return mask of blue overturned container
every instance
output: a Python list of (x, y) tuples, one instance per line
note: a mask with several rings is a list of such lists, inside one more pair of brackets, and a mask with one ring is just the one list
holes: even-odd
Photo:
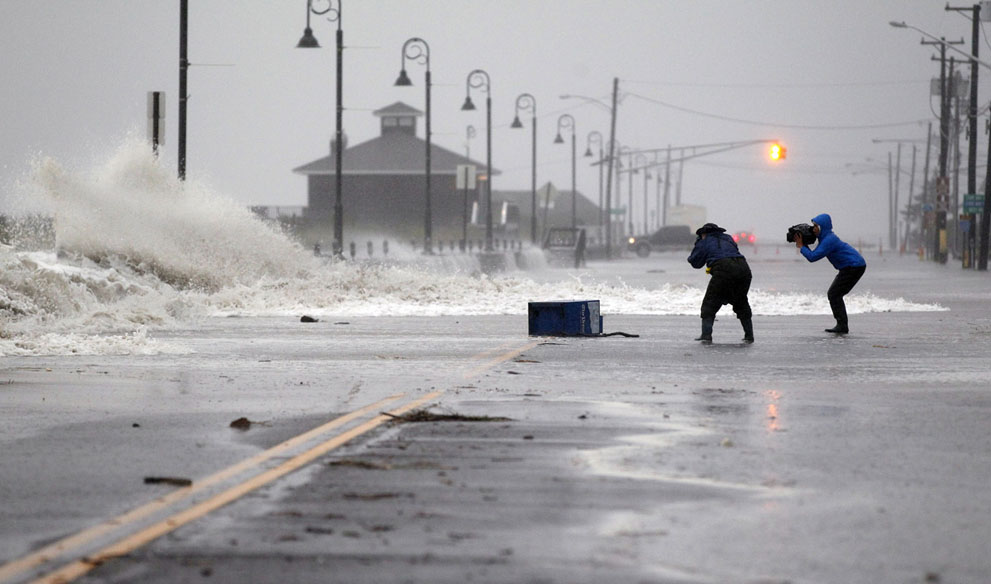
[(602, 332), (602, 320), (599, 300), (565, 300), (567, 301), (528, 302), (528, 334), (532, 336), (599, 336)]

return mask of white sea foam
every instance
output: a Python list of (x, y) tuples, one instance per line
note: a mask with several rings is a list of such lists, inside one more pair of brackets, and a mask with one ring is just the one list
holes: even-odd
[[(535, 299), (597, 298), (607, 314), (696, 315), (703, 291), (695, 287), (669, 284), (652, 290), (573, 278), (553, 283), (536, 283), (520, 271), (491, 277), (470, 269), (449, 273), (420, 265), (377, 265), (323, 262), (239, 204), (194, 181), (179, 182), (153, 158), (144, 143), (127, 141), (107, 163), (91, 172), (70, 173), (50, 159), (38, 161), (23, 194), (43, 203), (54, 218), (57, 251), (23, 251), (0, 245), (0, 355), (53, 354), (134, 354), (183, 352), (183, 348), (156, 341), (147, 331), (191, 324), (198, 319), (229, 315), (260, 316), (309, 314), (315, 316), (456, 315), (525, 314), (527, 303)], [(783, 293), (752, 290), (750, 297), (756, 315), (830, 314), (828, 303), (821, 293)], [(944, 310), (939, 306), (861, 294), (846, 299), (849, 312), (921, 311)], [(403, 256), (399, 248), (390, 257)]]

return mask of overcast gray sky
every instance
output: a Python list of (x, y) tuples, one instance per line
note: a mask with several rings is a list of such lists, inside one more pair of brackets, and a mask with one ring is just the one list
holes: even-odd
[[(933, 34), (970, 41), (970, 20), (944, 9), (944, 0), (609, 0), (365, 0), (344, 2), (345, 128), (352, 145), (376, 136), (379, 128), (370, 111), (399, 100), (423, 110), (423, 66), (408, 66), (415, 88), (394, 88), (403, 41), (416, 35), (430, 42), (435, 143), (463, 153), (467, 124), (478, 128), (471, 157), (484, 160), (484, 112), (460, 112), (468, 72), (479, 67), (491, 74), (493, 104), (493, 165), (503, 171), (494, 189), (527, 189), (530, 183), (529, 130), (510, 130), (516, 97), (525, 91), (537, 96), (539, 117), (538, 180), (570, 188), (570, 149), (552, 144), (560, 113), (575, 115), (582, 153), (588, 131), (608, 131), (608, 113), (599, 107), (558, 99), (565, 92), (608, 100), (613, 76), (622, 80), (617, 141), (641, 149), (778, 137), (789, 148), (786, 162), (770, 166), (762, 146), (688, 162), (684, 171), (683, 202), (707, 205), (709, 218), (733, 230), (756, 229), (764, 238), (781, 239), (787, 226), (829, 211), (840, 236), (877, 241), (887, 230), (887, 155), (895, 145), (871, 143), (874, 138), (926, 139), (924, 120), (935, 119), (927, 83), (939, 70), (917, 32), (890, 28), (888, 21), (903, 20)], [(179, 0), (0, 0), (5, 17), (0, 22), (0, 111), (3, 115), (0, 166), (4, 186), (24, 175), (32, 155), (51, 155), (71, 168), (85, 168), (105, 158), (129, 131), (145, 132), (146, 91), (167, 92), (167, 133), (164, 164), (176, 165)], [(189, 38), (188, 175), (245, 204), (304, 204), (306, 182), (290, 169), (326, 155), (334, 129), (334, 24), (314, 15), (312, 26), (324, 49), (295, 49), (305, 23), (306, 0), (191, 0)], [(578, 189), (597, 199), (597, 171), (580, 161)], [(991, 100), (991, 71), (982, 70), (981, 101)], [(988, 139), (982, 132), (979, 143), (982, 167)], [(980, 50), (991, 59), (991, 46), (983, 35)], [(903, 165), (909, 169), (911, 146), (903, 150)]]

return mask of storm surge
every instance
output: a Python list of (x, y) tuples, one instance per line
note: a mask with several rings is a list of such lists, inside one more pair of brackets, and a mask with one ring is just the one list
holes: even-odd
[[(609, 314), (696, 315), (703, 291), (691, 286), (668, 284), (649, 290), (563, 273), (559, 282), (537, 283), (518, 270), (490, 276), (468, 266), (452, 272), (418, 262), (326, 262), (271, 224), (260, 219), (244, 205), (195, 180), (181, 182), (153, 156), (144, 142), (128, 140), (101, 166), (85, 171), (69, 171), (51, 159), (40, 159), (14, 198), (28, 199), (50, 219), (55, 241), (41, 249), (24, 247), (18, 239), (0, 247), (0, 355), (131, 354), (182, 352), (186, 349), (155, 339), (155, 330), (196, 326), (203, 319), (228, 316), (376, 316), (526, 314), (527, 302), (537, 299), (597, 298)], [(756, 314), (830, 314), (822, 293), (776, 293), (754, 290), (750, 297)], [(942, 310), (938, 307), (867, 295), (853, 295), (847, 300), (850, 312)]]

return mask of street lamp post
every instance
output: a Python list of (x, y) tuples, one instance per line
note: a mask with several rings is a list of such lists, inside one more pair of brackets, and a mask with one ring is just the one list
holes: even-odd
[(663, 195), (662, 226), (667, 226), (667, 216), (668, 208), (670, 205), (670, 188), (671, 166), (671, 145), (669, 144), (666, 150), (666, 160), (664, 172), (664, 188)]
[(533, 95), (527, 93), (523, 93), (517, 97), (515, 105), (515, 116), (510, 128), (521, 129), (523, 126), (519, 118), (519, 113), (529, 111), (532, 115), (532, 139), (531, 162), (532, 169), (531, 176), (531, 240), (533, 244), (537, 244), (536, 190), (537, 130), (536, 101)]
[(471, 89), (484, 89), (486, 94), (486, 139), (487, 143), (486, 164), (486, 220), (485, 251), (489, 252), (493, 250), (492, 215), (492, 176), (491, 153), (492, 130), (491, 121), (491, 86), (489, 74), (480, 68), (469, 72), (466, 81), (466, 99), (461, 109), (465, 111), (473, 111), (477, 109), (471, 99)]
[(336, 0), (336, 9), (332, 0), (328, 0), (328, 7), (323, 10), (316, 9), (313, 5), (313, 0), (307, 0), (307, 21), (303, 36), (297, 44), (297, 48), (319, 48), (319, 44), (312, 32), (310, 25), (310, 17), (311, 13), (319, 15), (329, 14), (328, 18), (337, 23), (336, 38), (336, 119), (335, 176), (334, 234), (333, 251), (334, 257), (343, 258), (343, 214), (342, 191), (342, 154), (344, 146), (342, 116), (343, 107), (342, 102), (342, 81), (343, 75), (342, 68), (343, 58), (342, 5), (342, 0)]
[(604, 204), (603, 195), (603, 170), (604, 164), (602, 164), (603, 158), (603, 135), (598, 131), (591, 131), (587, 136), (587, 149), (583, 157), (589, 158), (593, 156), (591, 145), (595, 142), (598, 146), (599, 162), (598, 167), (599, 171), (598, 194), (598, 205), (599, 209), (598, 218), (598, 222), (599, 232), (598, 237), (602, 237), (603, 217), (603, 208)]
[(647, 160), (646, 156), (642, 154), (638, 154), (636, 157), (636, 162), (638, 167), (643, 168), (644, 176), (644, 206), (643, 213), (644, 235), (649, 233), (648, 219), (649, 215), (648, 208), (648, 181), (651, 177), (647, 167), (646, 169)]
[[(622, 156), (628, 153), (632, 149), (627, 146), (616, 144), (616, 163), (617, 167), (616, 174), (616, 186), (617, 200), (621, 202), (621, 175), (624, 171), (623, 169)], [(631, 227), (630, 232), (624, 235), (632, 235), (632, 221), (631, 216), (632, 208), (632, 190), (628, 195), (628, 203), (623, 220), (623, 228), (625, 229), (627, 224)]]
[[(615, 156), (616, 138), (616, 131), (619, 79), (613, 78), (611, 106), (607, 105), (599, 100), (575, 95), (562, 95), (561, 99), (578, 98), (597, 104), (610, 111), (610, 128), (608, 144), (608, 161), (607, 174), (605, 182), (606, 194), (605, 194), (607, 214), (606, 227), (606, 260), (612, 259), (612, 219), (611, 215), (612, 199), (612, 184), (614, 168), (616, 160)], [(617, 201), (619, 196), (617, 188)]]
[(889, 25), (895, 28), (912, 29), (929, 38), (944, 47), (957, 52), (966, 57), (968, 61), (974, 62), (991, 70), (991, 63), (982, 60), (973, 55), (955, 47), (953, 45), (962, 43), (958, 42), (951, 42), (947, 41), (943, 38), (938, 37), (919, 28), (902, 22), (890, 21)]
[[(467, 225), (468, 227), (468, 181), (466, 175), (463, 199), (463, 225), (461, 245), (463, 250), (468, 243)], [(465, 157), (470, 163), (470, 144), (472, 139), (476, 137), (476, 129), (470, 123), (466, 128), (466, 134), (465, 149), (466, 153)]]
[(648, 201), (649, 197), (649, 180), (653, 178), (648, 168), (644, 168), (644, 222), (645, 234), (650, 233), (649, 216), (649, 205)]
[(657, 229), (661, 227), (666, 219), (666, 211), (662, 203), (661, 189), (662, 181), (661, 173), (659, 168), (655, 168), (656, 186), (656, 199), (655, 206), (656, 210), (655, 217), (654, 228)]
[(180, 48), (179, 71), (179, 105), (177, 146), (178, 148), (177, 163), (178, 179), (184, 181), (186, 173), (186, 155), (187, 97), (187, 74), (189, 66), (188, 57), (188, 0), (180, 0)]
[(420, 38), (414, 37), (407, 40), (402, 47), (401, 64), (401, 71), (395, 83), (396, 86), (411, 86), (412, 83), (407, 74), (405, 64), (407, 60), (423, 63), (426, 67), (425, 76), (425, 126), (425, 207), (424, 230), (424, 254), (432, 254), (431, 172), (431, 86), (430, 53), (428, 42)]
[(572, 229), (577, 228), (577, 216), (576, 207), (577, 203), (576, 178), (576, 126), (574, 117), (569, 114), (563, 114), (559, 116), (557, 124), (557, 134), (554, 143), (559, 144), (565, 143), (560, 132), (563, 130), (570, 130), (571, 136), (571, 170), (572, 196), (571, 225)]
[(628, 216), (629, 234), (633, 235), (635, 232), (633, 213), (633, 199), (634, 195), (633, 190), (633, 177), (637, 172), (635, 164), (635, 155), (631, 152), (628, 159), (629, 166), (628, 175), (628, 203), (629, 207)]

